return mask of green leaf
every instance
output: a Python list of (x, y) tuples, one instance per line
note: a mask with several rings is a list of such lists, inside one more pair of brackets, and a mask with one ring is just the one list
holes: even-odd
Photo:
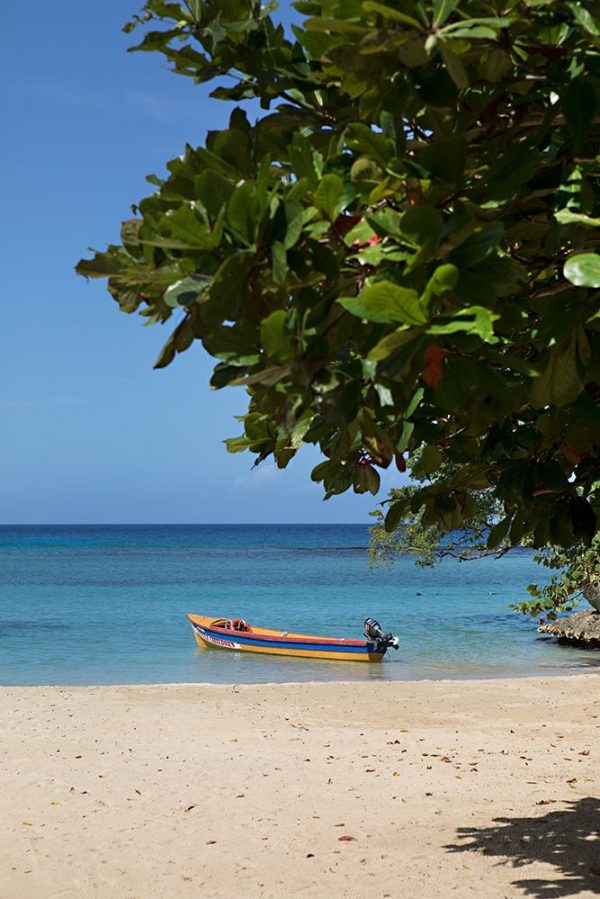
[(325, 460), (313, 468), (311, 472), (311, 480), (315, 482), (319, 482), (323, 480), (323, 479), (331, 468), (332, 464), (330, 460)]
[(357, 297), (343, 298), (338, 299), (339, 303), (352, 314), (368, 321), (379, 323), (401, 323), (409, 325), (425, 325), (427, 320), (421, 306), (417, 292), (411, 289), (399, 286), (389, 281), (380, 281), (368, 285)]
[(591, 82), (587, 78), (581, 77), (571, 82), (565, 94), (562, 104), (565, 116), (567, 127), (572, 135), (574, 140), (576, 150), (581, 150), (596, 111), (596, 99), (595, 90)]
[(197, 302), (207, 298), (207, 291), (212, 279), (201, 275), (189, 276), (176, 282), (168, 287), (164, 295), (164, 299), (167, 305), (173, 307), (188, 307)]
[(287, 255), (285, 247), (279, 242), (275, 241), (271, 247), (271, 257), (273, 280), (275, 284), (279, 286), (285, 283), (288, 272)]
[(388, 165), (395, 152), (394, 141), (382, 134), (374, 131), (362, 123), (353, 123), (346, 129), (345, 136), (349, 148), (358, 156), (364, 156), (377, 162), (384, 168)]
[(452, 38), (454, 40), (462, 39), (469, 40), (475, 40), (479, 39), (492, 40), (496, 40), (496, 31), (487, 26), (473, 24), (470, 28), (465, 22), (464, 26), (456, 29), (452, 26), (441, 30), (444, 36)]
[(245, 452), (254, 442), (245, 436), (241, 436), (236, 438), (228, 438), (223, 441), (228, 452), (233, 453)]
[(429, 280), (421, 297), (421, 303), (424, 310), (428, 313), (433, 310), (436, 300), (444, 296), (455, 289), (458, 282), (459, 272), (455, 266), (450, 264), (444, 264), (437, 267)]
[(469, 87), (469, 78), (463, 63), (459, 56), (458, 56), (446, 46), (442, 43), (440, 46), (440, 52), (449, 75), (452, 80), (458, 89), (462, 90)]
[(501, 222), (497, 221), (489, 224), (477, 227), (465, 241), (455, 250), (451, 254), (449, 258), (452, 263), (460, 268), (469, 268), (485, 260), (488, 255), (499, 245), (504, 233), (504, 228)]
[(287, 329), (287, 315), (285, 310), (277, 310), (262, 321), (260, 326), (261, 340), (268, 357), (281, 362), (291, 360), (294, 354), (290, 336)]
[(370, 225), (377, 235), (381, 237), (392, 236), (401, 241), (403, 236), (401, 228), (401, 224), (402, 218), (399, 213), (389, 207), (376, 212), (367, 214), (366, 221)]
[(455, 319), (445, 324), (431, 325), (427, 330), (428, 334), (441, 335), (462, 332), (475, 334), (484, 341), (491, 343), (497, 342), (492, 324), (501, 317), (497, 314), (493, 313), (488, 308), (477, 306), (472, 306), (461, 310), (455, 313)]
[(409, 510), (410, 504), (410, 496), (397, 501), (391, 504), (385, 517), (384, 527), (388, 533), (394, 531), (398, 526)]
[[(314, 16), (304, 22), (304, 27), (308, 32), (315, 31), (319, 32), (325, 30), (329, 33), (346, 35), (352, 38), (364, 36), (367, 30), (366, 26), (362, 24), (356, 24), (343, 19), (325, 18), (318, 16)], [(314, 42), (310, 41), (311, 46)]]
[(489, 549), (493, 549), (497, 547), (505, 540), (508, 535), (511, 523), (511, 517), (507, 516), (497, 523), (490, 531), (487, 541), (487, 546)]
[(423, 450), (420, 458), (417, 464), (412, 469), (413, 474), (418, 475), (428, 475), (432, 474), (439, 469), (442, 464), (444, 458), (442, 453), (435, 445), (426, 445)]
[(196, 337), (189, 316), (186, 316), (175, 329), (162, 348), (157, 359), (154, 364), (154, 369), (160, 369), (168, 366), (174, 358), (176, 354), (184, 351), (190, 347)]
[(325, 213), (326, 217), (333, 222), (342, 210), (342, 200), (344, 189), (344, 184), (341, 178), (337, 174), (329, 173), (322, 178), (316, 191), (315, 191), (313, 200), (315, 207)]
[(358, 223), (347, 232), (343, 238), (345, 243), (349, 247), (355, 248), (356, 244), (362, 247), (363, 244), (367, 244), (372, 237), (373, 239), (375, 233), (372, 224), (366, 219), (361, 219)]
[(219, 239), (201, 219), (196, 211), (189, 205), (185, 204), (167, 212), (160, 221), (160, 230), (165, 230), (183, 246), (200, 249), (213, 249)]
[(424, 395), (424, 388), (420, 387), (415, 392), (409, 402), (406, 408), (405, 413), (405, 417), (408, 418), (415, 412), (419, 405)]
[(368, 190), (377, 185), (380, 181), (382, 174), (382, 170), (378, 164), (365, 156), (361, 156), (353, 162), (350, 173), (350, 177), (353, 184), (356, 185), (358, 190)]
[(366, 465), (357, 467), (354, 478), (354, 492), (360, 494), (368, 492), (375, 496), (378, 491), (380, 484), (380, 474), (370, 465)]
[(304, 443), (303, 439), (311, 425), (313, 417), (311, 413), (305, 413), (305, 417), (299, 421), (297, 425), (293, 428), (290, 441), (292, 448), (297, 449)]
[(444, 409), (451, 411), (460, 411), (468, 416), (469, 427), (474, 429), (481, 426), (484, 422), (494, 421), (504, 416), (514, 407), (515, 396), (509, 388), (507, 380), (497, 372), (472, 358), (457, 356), (451, 354), (446, 361), (446, 368), (444, 374), (435, 391), (435, 397), (438, 404)]
[(230, 383), (235, 386), (250, 385), (260, 385), (268, 388), (281, 383), (284, 379), (288, 377), (292, 369), (292, 365), (279, 365), (264, 367), (250, 375), (240, 377)]
[(286, 230), (285, 235), (282, 241), (283, 247), (287, 250), (291, 249), (297, 242), (301, 236), (303, 225), (311, 220), (316, 214), (315, 208), (311, 207), (304, 209), (297, 203), (290, 201), (285, 201), (283, 205), (286, 221)]
[(457, 183), (462, 180), (466, 161), (467, 142), (464, 136), (436, 137), (419, 156), (419, 164), (434, 176), (448, 182)]
[(228, 256), (221, 265), (215, 274), (210, 290), (211, 298), (223, 311), (223, 319), (228, 318), (230, 310), (234, 307), (247, 284), (248, 278), (254, 263), (254, 258), (250, 253), (242, 251)]
[(582, 213), (574, 212), (567, 207), (556, 212), (554, 217), (561, 224), (580, 224), (592, 227), (600, 227), (600, 218), (594, 218)]
[(424, 31), (423, 26), (414, 18), (396, 9), (391, 8), (381, 3), (374, 0), (365, 0), (362, 5), (365, 12), (377, 12), (385, 18), (408, 25), (413, 28), (421, 32)]
[(398, 330), (383, 337), (368, 354), (368, 360), (377, 362), (385, 359), (402, 346), (418, 339), (418, 331), (416, 335), (414, 329)]
[(581, 253), (570, 257), (566, 262), (563, 269), (563, 273), (566, 279), (576, 286), (583, 287), (600, 288), (600, 255), (595, 253)]
[(290, 157), (293, 167), (295, 175), (298, 179), (302, 178), (306, 178), (309, 189), (314, 190), (317, 186), (322, 174), (323, 157), (313, 147), (308, 138), (300, 132), (294, 132), (290, 148)]
[(211, 218), (216, 218), (221, 210), (227, 203), (235, 187), (233, 182), (216, 172), (204, 172), (195, 179), (195, 193), (196, 197), (202, 204)]
[(254, 441), (261, 441), (269, 438), (273, 432), (268, 417), (260, 413), (255, 412), (251, 412), (244, 417), (244, 426), (246, 436)]
[(405, 421), (402, 427), (402, 431), (396, 443), (396, 448), (398, 452), (402, 453), (406, 451), (409, 446), (411, 440), (415, 429), (415, 424), (410, 421)]
[[(100, 278), (119, 274), (124, 269), (124, 252), (122, 249), (120, 254), (115, 251), (116, 247), (110, 247), (106, 253), (95, 252), (94, 258), (90, 260), (82, 259), (76, 265), (75, 270), (78, 274), (88, 278)], [(90, 253), (94, 251), (90, 247)]]
[(597, 37), (600, 36), (600, 24), (597, 15), (595, 19), (590, 12), (583, 6), (581, 2), (570, 2), (566, 4), (571, 11), (577, 23), (585, 29), (589, 34)]
[(507, 16), (502, 17), (479, 17), (460, 20), (444, 27), (440, 30), (443, 38), (450, 38), (454, 40), (458, 38), (479, 38), (496, 39), (498, 29), (509, 27), (513, 20)]
[(435, 208), (425, 204), (420, 204), (409, 209), (403, 216), (400, 223), (401, 233), (417, 247), (430, 243), (435, 244), (442, 229), (442, 216)]
[(460, 0), (433, 0), (433, 26), (437, 27), (444, 24), (455, 9), (456, 9), (460, 2)]
[(237, 186), (233, 192), (227, 204), (226, 215), (226, 222), (240, 240), (249, 247), (254, 244), (259, 224), (260, 210), (255, 185), (251, 182), (246, 181)]
[(573, 338), (568, 345), (555, 345), (550, 349), (546, 366), (541, 375), (534, 380), (530, 395), (530, 403), (535, 408), (540, 408), (548, 406), (562, 407), (575, 400), (581, 392), (583, 386), (579, 370), (576, 338)]
[(512, 69), (512, 63), (510, 55), (502, 48), (496, 47), (487, 54), (480, 68), (481, 73), (485, 79), (493, 83), (499, 83)]

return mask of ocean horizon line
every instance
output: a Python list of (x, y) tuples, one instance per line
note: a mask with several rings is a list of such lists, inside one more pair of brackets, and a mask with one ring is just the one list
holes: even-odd
[(362, 527), (369, 523), (361, 521), (221, 521), (217, 522), (211, 521), (38, 521), (14, 522), (0, 522), (0, 528), (84, 528), (88, 527), (97, 528), (104, 527), (108, 528), (149, 527), (203, 527), (222, 528), (239, 527), (249, 528), (272, 527), (314, 527), (318, 528), (335, 527)]
[(269, 527), (273, 526), (284, 527), (356, 527), (370, 526), (370, 522), (298, 522), (293, 521), (245, 522), (164, 522), (158, 521), (136, 522), (70, 522), (12, 522), (0, 523), (0, 528), (35, 527)]

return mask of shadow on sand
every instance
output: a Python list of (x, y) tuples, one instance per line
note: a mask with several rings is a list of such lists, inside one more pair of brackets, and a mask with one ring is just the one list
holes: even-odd
[(525, 895), (543, 899), (577, 896), (585, 892), (600, 896), (600, 799), (589, 797), (562, 804), (566, 807), (550, 811), (545, 815), (519, 818), (496, 818), (490, 827), (458, 829), (459, 842), (444, 847), (453, 852), (478, 852), (506, 860), (497, 862), (517, 868), (536, 862), (551, 865), (557, 869), (556, 876), (549, 879), (515, 879), (512, 885), (523, 891)]

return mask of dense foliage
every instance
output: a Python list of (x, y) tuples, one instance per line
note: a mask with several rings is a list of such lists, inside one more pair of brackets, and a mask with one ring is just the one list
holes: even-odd
[(377, 492), (380, 467), (399, 466), (419, 448), (421, 473), (437, 473), (449, 462), (452, 474), (436, 478), (390, 504), (386, 525), (390, 530), (407, 514), (419, 513), (423, 524), (453, 530), (474, 516), (478, 490), (490, 491), (502, 510), (488, 541), (573, 546), (594, 537), (600, 505), (600, 256), (595, 251), (600, 223), (600, 10), (594, 0), (298, 0), (293, 6), (306, 21), (289, 35), (256, 0), (149, 0), (130, 26), (146, 29), (138, 49), (163, 53), (174, 71), (200, 82), (217, 81), (212, 96), (237, 104), (256, 98), (264, 111), (254, 122), (236, 105), (226, 130), (209, 132), (204, 146), (187, 148), (169, 164), (166, 178), (150, 177), (154, 190), (122, 227), (122, 243), (78, 264), (80, 274), (108, 278), (109, 291), (125, 312), (139, 311), (151, 322), (177, 322), (156, 364), (162, 368), (198, 339), (217, 360), (212, 385), (246, 385), (250, 399), (242, 436), (228, 441), (230, 451), (249, 449), (259, 461), (271, 455), (283, 468), (304, 442), (318, 445), (326, 458), (312, 473), (328, 496), (348, 490)]
[(536, 615), (543, 614), (548, 618), (555, 618), (557, 612), (569, 611), (578, 604), (582, 597), (600, 613), (600, 535), (596, 534), (589, 547), (573, 546), (564, 548), (548, 545), (534, 556), (535, 561), (554, 571), (548, 582), (541, 586), (534, 584), (529, 585), (528, 589), (531, 599), (523, 601), (515, 606), (516, 610)]

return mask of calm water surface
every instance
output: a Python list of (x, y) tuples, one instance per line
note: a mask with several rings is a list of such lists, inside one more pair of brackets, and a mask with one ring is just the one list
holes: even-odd
[[(368, 530), (364, 525), (212, 526), (159, 526), (0, 526), (0, 682), (4, 684), (108, 684), (190, 682), (279, 682), (321, 680), (384, 680), (564, 673), (600, 665), (600, 654), (558, 646), (537, 634), (535, 623), (508, 610), (508, 604), (524, 598), (527, 583), (544, 575), (523, 550), (496, 560), (461, 563), (447, 561), (433, 569), (421, 569), (405, 558), (392, 568), (371, 570), (367, 563)], [(368, 614), (401, 637), (400, 652), (389, 652), (382, 665), (322, 662), (197, 650), (185, 612), (243, 618), (254, 624), (329, 635), (362, 637), (362, 621)]]

